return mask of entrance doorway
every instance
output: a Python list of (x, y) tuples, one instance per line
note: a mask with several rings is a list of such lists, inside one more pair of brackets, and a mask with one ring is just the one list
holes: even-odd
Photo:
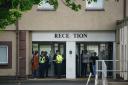
[[(83, 69), (82, 64), (82, 52), (83, 50), (87, 50), (87, 54), (88, 54), (90, 58), (94, 52), (96, 52), (96, 56), (98, 56), (99, 60), (113, 60), (113, 43), (111, 42), (77, 42), (76, 45), (76, 74), (77, 78), (84, 76), (82, 73), (83, 73), (82, 67)], [(110, 70), (114, 69), (113, 68), (113, 63), (111, 62), (107, 63), (106, 63), (108, 67), (107, 69)], [(88, 76), (90, 72), (90, 67), (88, 64), (87, 68), (84, 68), (87, 70), (87, 74), (86, 72), (87, 76)], [(112, 72), (108, 72), (108, 76), (112, 76)]]
[(54, 78), (56, 74), (56, 70), (54, 65), (54, 61), (53, 58), (57, 50), (59, 50), (59, 51), (63, 57), (64, 61), (63, 59), (62, 65), (63, 69), (62, 67), (61, 72), (62, 77), (64, 77), (65, 79), (66, 75), (66, 43), (64, 42), (32, 42), (32, 50), (33, 52), (37, 50), (39, 53), (39, 55), (41, 55), (41, 51), (47, 51), (47, 55), (49, 58), (49, 64), (48, 73), (48, 77), (53, 77)]

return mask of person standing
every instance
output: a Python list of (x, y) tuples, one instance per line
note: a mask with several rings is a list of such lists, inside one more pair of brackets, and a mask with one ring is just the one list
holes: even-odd
[(33, 77), (36, 78), (38, 77), (38, 73), (39, 63), (38, 51), (35, 51), (33, 56), (32, 63), (32, 69)]
[(57, 76), (57, 67), (56, 62), (57, 50), (56, 51), (56, 52), (53, 57), (54, 70), (54, 76)]
[(40, 75), (39, 73), (40, 77), (40, 78), (44, 78), (45, 71), (46, 69), (45, 65), (46, 61), (46, 58), (45, 51), (42, 51), (40, 56), (39, 59), (39, 71)]
[(47, 55), (47, 51), (45, 51), (46, 60), (45, 65), (46, 69), (45, 67), (45, 71), (46, 77), (48, 77), (49, 65), (50, 67), (49, 61), (49, 57)]
[(89, 57), (91, 57), (87, 54), (87, 50), (83, 50), (81, 55), (82, 59), (81, 57), (82, 61), (81, 59), (82, 63), (82, 76), (85, 77), (87, 76), (87, 69), (89, 62)]
[(60, 78), (61, 78), (61, 73), (62, 69), (61, 71), (62, 67), (63, 57), (62, 56), (58, 50), (56, 51), (56, 55), (55, 59), (56, 65), (57, 77)]
[(93, 62), (91, 58), (93, 54), (94, 53), (89, 53), (91, 54), (89, 60), (90, 62), (89, 63), (90, 71), (93, 75)]
[(94, 52), (90, 59), (92, 62), (93, 73), (92, 73), (95, 77), (96, 71), (96, 60), (99, 60), (98, 56), (96, 56), (97, 54), (98, 53)]

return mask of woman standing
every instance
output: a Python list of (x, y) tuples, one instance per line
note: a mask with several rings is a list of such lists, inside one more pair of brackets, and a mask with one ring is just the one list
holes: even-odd
[(33, 57), (32, 63), (32, 67), (33, 77), (36, 78), (38, 77), (38, 73), (39, 63), (38, 51), (35, 51)]

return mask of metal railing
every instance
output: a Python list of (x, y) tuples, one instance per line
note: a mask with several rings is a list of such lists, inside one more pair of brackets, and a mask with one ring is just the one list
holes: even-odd
[(108, 85), (107, 76), (107, 66), (104, 60), (102, 62), (102, 85)]
[[(96, 63), (96, 70), (95, 81), (95, 85), (108, 85), (107, 78), (107, 66), (105, 62), (105, 60), (97, 60)], [(102, 78), (100, 79), (98, 79), (99, 73), (100, 71), (102, 74)], [(101, 66), (100, 70), (99, 68), (99, 63)]]
[[(97, 60), (96, 63), (96, 70), (95, 81), (95, 85), (108, 85), (108, 80), (112, 80), (111, 81), (116, 79), (117, 80), (122, 80), (120, 81), (127, 80), (123, 77), (128, 76), (127, 73), (128, 75), (128, 71), (126, 70), (121, 70), (120, 67), (120, 61), (118, 60)], [(124, 62), (126, 61), (121, 61)]]
[(86, 85), (88, 85), (90, 81), (92, 74), (91, 72), (86, 83)]

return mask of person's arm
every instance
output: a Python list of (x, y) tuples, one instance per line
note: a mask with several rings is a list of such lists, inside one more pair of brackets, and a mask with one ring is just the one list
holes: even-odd
[(49, 64), (49, 58), (50, 57), (46, 56), (46, 60)]
[(53, 57), (53, 61), (55, 62), (56, 58), (56, 53)]
[(39, 64), (41, 61), (41, 56), (39, 56)]
[(99, 60), (99, 58), (100, 57), (96, 56), (96, 60)]

